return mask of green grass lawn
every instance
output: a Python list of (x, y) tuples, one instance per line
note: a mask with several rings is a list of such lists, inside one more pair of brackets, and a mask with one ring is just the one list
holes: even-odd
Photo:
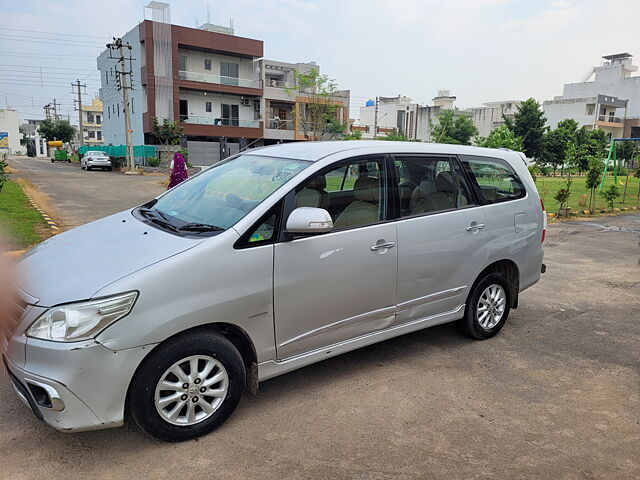
[(2, 235), (9, 238), (4, 239), (9, 243), (9, 248), (14, 249), (22, 249), (42, 241), (48, 232), (48, 227), (40, 213), (31, 206), (27, 198), (18, 183), (14, 181), (7, 181), (0, 193), (0, 231)]
[[(536, 186), (548, 212), (556, 213), (559, 208), (559, 203), (553, 198), (559, 189), (564, 188), (566, 184), (566, 179), (559, 177), (546, 177), (538, 176), (536, 180)], [(637, 201), (638, 189), (640, 185), (639, 180), (630, 176), (625, 203), (622, 203), (622, 195), (627, 177), (618, 177), (618, 186), (620, 196), (614, 204), (616, 208), (628, 207), (637, 205)], [(587, 206), (589, 199), (589, 193), (585, 186), (586, 176), (572, 176), (571, 193), (568, 204), (572, 211), (584, 210), (589, 208), (587, 207), (578, 206), (580, 194), (587, 194)], [(608, 208), (606, 201), (596, 189), (594, 207), (596, 210)], [(615, 182), (612, 176), (606, 179), (603, 191)]]

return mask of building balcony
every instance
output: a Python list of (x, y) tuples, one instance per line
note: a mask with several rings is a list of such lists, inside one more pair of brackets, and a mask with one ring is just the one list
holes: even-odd
[(181, 71), (178, 72), (179, 78), (185, 80), (226, 85), (240, 86), (250, 88), (260, 88), (260, 82), (255, 80), (210, 74), (188, 71)]
[(599, 123), (617, 124), (621, 125), (624, 124), (624, 119), (618, 117), (606, 115), (599, 115), (598, 120)]
[(258, 120), (250, 120), (230, 119), (208, 116), (196, 116), (190, 115), (180, 117), (180, 123), (184, 130), (184, 134), (188, 136), (212, 136), (238, 138), (242, 137), (249, 138), (261, 138), (263, 131), (262, 122)]

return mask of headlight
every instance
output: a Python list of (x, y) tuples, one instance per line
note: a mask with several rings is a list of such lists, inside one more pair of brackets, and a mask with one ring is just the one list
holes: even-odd
[(90, 339), (109, 325), (125, 316), (130, 312), (137, 297), (137, 291), (92, 301), (63, 305), (49, 309), (31, 325), (26, 334), (30, 337), (60, 342), (72, 342)]

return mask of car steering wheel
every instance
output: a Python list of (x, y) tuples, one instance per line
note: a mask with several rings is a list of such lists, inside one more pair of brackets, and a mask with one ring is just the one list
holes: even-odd
[(238, 209), (244, 211), (246, 211), (246, 206), (247, 208), (246, 202), (243, 201), (238, 195), (231, 193), (226, 195), (225, 200), (228, 207)]

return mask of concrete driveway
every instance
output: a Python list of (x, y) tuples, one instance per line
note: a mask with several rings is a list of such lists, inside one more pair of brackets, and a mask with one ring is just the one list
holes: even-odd
[[(554, 479), (640, 479), (640, 214), (553, 225), (548, 230), (545, 263), (549, 267), (541, 282), (521, 295), (520, 305), (497, 337), (480, 343), (461, 336), (455, 325), (445, 325), (407, 335), (316, 364), (261, 384), (260, 396), (246, 395), (233, 417), (214, 433), (199, 440), (176, 444), (158, 442), (133, 427), (75, 434), (60, 434), (36, 419), (17, 399), (4, 372), (0, 373), (0, 477), (13, 479), (58, 476), (62, 478), (212, 478), (235, 479), (257, 478), (398, 479)], [(78, 172), (85, 178), (109, 178), (110, 174)]]
[(49, 196), (62, 220), (63, 226), (69, 228), (83, 224), (146, 202), (161, 193), (167, 188), (160, 184), (167, 177), (155, 175), (130, 176), (117, 172), (94, 170), (88, 172), (81, 170), (80, 165), (58, 162), (52, 163), (47, 159), (38, 159), (26, 157), (11, 157), (10, 164), (16, 171), (16, 176), (23, 177)]

